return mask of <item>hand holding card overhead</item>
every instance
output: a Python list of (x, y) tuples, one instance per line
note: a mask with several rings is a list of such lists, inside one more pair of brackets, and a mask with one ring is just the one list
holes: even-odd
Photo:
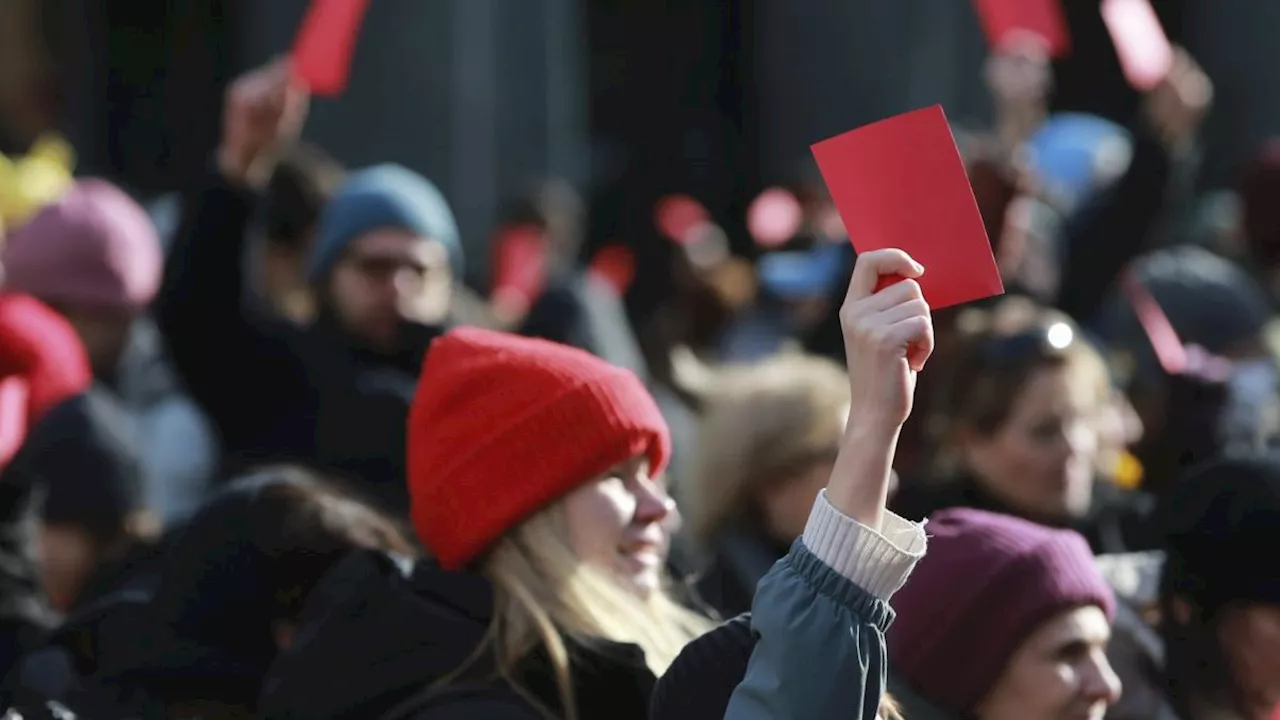
[[(891, 481), (891, 468), (899, 431), (911, 412), (917, 373), (923, 368), (933, 349), (934, 339), (931, 313), (916, 279), (924, 275), (924, 268), (900, 249), (881, 249), (859, 255), (840, 314), (851, 392), (850, 420), (827, 491), (828, 499), (837, 510), (872, 528), (880, 528)], [(904, 278), (880, 291), (874, 290), (881, 276), (894, 275)]]
[(306, 92), (294, 86), (291, 80), (287, 61), (279, 60), (250, 71), (233, 81), (226, 94), (221, 141), (217, 154), (219, 169), (229, 181), (254, 185), (265, 183), (274, 167), (275, 156), (283, 143), (299, 134), (308, 112), (309, 100)]

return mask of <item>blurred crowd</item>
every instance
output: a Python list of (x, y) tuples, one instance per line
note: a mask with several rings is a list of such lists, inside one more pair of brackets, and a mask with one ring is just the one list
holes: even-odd
[[(1232, 186), (1197, 195), (1198, 134), (1215, 95), (1207, 75), (1183, 48), (1129, 125), (1082, 113), (1053, 112), (1050, 61), (1035, 43), (994, 49), (985, 69), (997, 116), (992, 128), (953, 128), (1006, 290), (1004, 296), (931, 313), (914, 281), (923, 270), (899, 250), (855, 255), (856, 218), (841, 219), (815, 166), (755, 197), (743, 224), (715, 217), (693, 196), (664, 196), (648, 218), (617, 218), (617, 240), (587, 242), (588, 202), (569, 183), (546, 177), (509, 202), (483, 258), (468, 257), (448, 199), (429, 179), (394, 162), (352, 169), (300, 138), (309, 103), (284, 61), (251, 70), (229, 86), (206, 172), (148, 208), (112, 182), (76, 176), (74, 150), (53, 136), (0, 163), (0, 701), (7, 718), (308, 718), (844, 718), (928, 720), (1270, 720), (1280, 702), (1280, 384), (1280, 143), (1260, 149)], [(640, 277), (661, 276), (668, 290), (653, 308), (628, 302)], [(473, 263), (489, 270), (483, 288), (464, 282)], [(874, 278), (893, 273), (909, 280), (875, 292)], [(735, 243), (724, 228), (742, 225), (751, 237)]]

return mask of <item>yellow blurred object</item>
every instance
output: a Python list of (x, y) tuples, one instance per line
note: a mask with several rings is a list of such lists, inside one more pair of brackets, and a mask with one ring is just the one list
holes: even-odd
[(1112, 479), (1115, 484), (1126, 489), (1137, 489), (1141, 487), (1144, 476), (1144, 470), (1139, 460), (1131, 453), (1125, 451), (1117, 460), (1112, 470)]
[(0, 154), (0, 223), (10, 231), (22, 225), (41, 208), (61, 196), (73, 184), (74, 150), (63, 138), (55, 136), (46, 136), (39, 139), (23, 158), (11, 158)]

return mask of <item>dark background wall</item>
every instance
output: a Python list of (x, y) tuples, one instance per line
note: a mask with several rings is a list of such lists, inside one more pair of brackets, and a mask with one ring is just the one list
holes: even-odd
[[(352, 165), (396, 159), (437, 179), (455, 203), (469, 245), (481, 246), (501, 197), (534, 176), (553, 173), (589, 186), (609, 222), (595, 225), (597, 238), (644, 225), (657, 194), (673, 191), (695, 192), (732, 227), (753, 190), (791, 174), (813, 140), (912, 107), (941, 101), (955, 121), (982, 123), (988, 105), (979, 76), (985, 48), (969, 3), (958, 0), (706, 0), (374, 0), (357, 53), (352, 89), (338, 101), (317, 101), (306, 134)], [(148, 192), (170, 188), (201, 165), (216, 137), (221, 87), (234, 73), (287, 50), (306, 0), (130, 0), (64, 0), (56, 35), (62, 39), (65, 125), (81, 148), (86, 166)], [(1226, 182), (1236, 164), (1268, 135), (1280, 134), (1280, 88), (1271, 80), (1280, 62), (1280, 3), (1267, 0), (1157, 0), (1169, 33), (1190, 45), (1215, 82), (1218, 102), (1207, 126), (1205, 184)], [(1058, 68), (1059, 103), (1121, 117), (1132, 114), (1136, 99), (1119, 78), (1116, 61), (1091, 0), (1067, 1), (1077, 54)]]

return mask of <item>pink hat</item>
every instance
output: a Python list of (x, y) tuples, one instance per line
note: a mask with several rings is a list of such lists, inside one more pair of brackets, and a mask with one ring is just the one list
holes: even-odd
[(158, 235), (146, 212), (124, 192), (104, 180), (80, 180), (58, 200), (44, 207), (30, 221), (10, 237), (4, 252), (5, 282), (9, 290), (26, 292), (50, 304), (65, 304), (105, 310), (136, 312), (145, 308), (157, 294), (162, 276), (162, 252)]

